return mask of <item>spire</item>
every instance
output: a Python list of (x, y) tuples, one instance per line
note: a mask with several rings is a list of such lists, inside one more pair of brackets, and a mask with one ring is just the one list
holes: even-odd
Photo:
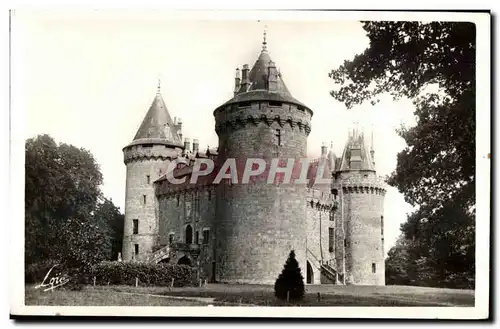
[(182, 146), (182, 141), (179, 135), (178, 126), (174, 124), (160, 92), (160, 84), (158, 84), (158, 91), (135, 136), (133, 141), (142, 140), (146, 140), (150, 141), (153, 139), (161, 143), (165, 143), (171, 145), (175, 145)]
[(263, 53), (265, 51), (267, 51), (267, 39), (266, 41), (267, 35), (267, 24), (264, 29), (263, 36), (262, 49)]

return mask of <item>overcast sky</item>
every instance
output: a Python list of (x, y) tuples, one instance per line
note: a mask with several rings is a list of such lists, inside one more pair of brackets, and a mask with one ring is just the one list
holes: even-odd
[[(335, 101), (328, 93), (335, 87), (327, 73), (369, 46), (368, 40), (360, 23), (354, 20), (334, 21), (280, 21), (187, 19), (173, 20), (156, 12), (110, 13), (83, 11), (75, 14), (50, 12), (17, 13), (13, 18), (13, 28), (17, 36), (14, 45), (14, 66), (19, 68), (16, 82), (22, 93), (26, 122), (23, 137), (28, 138), (44, 133), (49, 134), (58, 142), (64, 142), (90, 150), (100, 165), (104, 178), (103, 192), (123, 211), (125, 194), (125, 168), (122, 150), (133, 138), (156, 93), (157, 81), (161, 77), (161, 91), (171, 116), (183, 118), (183, 136), (200, 139), (200, 148), (217, 145), (217, 137), (214, 130), (213, 110), (232, 96), (235, 69), (245, 64), (252, 66), (260, 53), (264, 23), (268, 26), (268, 49), (292, 95), (313, 110), (312, 129), (308, 139), (308, 156), (319, 157), (321, 143), (333, 144), (335, 153), (340, 154), (347, 138), (347, 130), (358, 120), (368, 134), (374, 129), (376, 167), (379, 175), (388, 175), (396, 168), (396, 154), (405, 147), (405, 142), (394, 132), (401, 124), (414, 125), (413, 106), (409, 100), (394, 101), (388, 96), (374, 107), (367, 103), (348, 111), (343, 104)], [(406, 213), (412, 210), (395, 188), (389, 187), (385, 200), (385, 251), (389, 250), (399, 234), (400, 224), (406, 220)]]

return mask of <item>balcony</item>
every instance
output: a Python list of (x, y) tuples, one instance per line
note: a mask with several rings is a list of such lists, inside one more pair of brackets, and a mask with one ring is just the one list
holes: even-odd
[(192, 253), (196, 253), (196, 254), (200, 252), (200, 246), (201, 245), (192, 243), (190, 244), (176, 242), (178, 243), (172, 243), (171, 248), (175, 250), (180, 251)]

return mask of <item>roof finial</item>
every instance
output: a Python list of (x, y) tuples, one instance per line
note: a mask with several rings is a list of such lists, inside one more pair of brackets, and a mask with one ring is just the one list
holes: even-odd
[(267, 35), (267, 26), (266, 24), (264, 30), (263, 34), (262, 51), (267, 51), (267, 39), (266, 41)]
[(158, 94), (160, 94), (161, 88), (161, 82), (160, 78), (158, 78), (157, 93)]

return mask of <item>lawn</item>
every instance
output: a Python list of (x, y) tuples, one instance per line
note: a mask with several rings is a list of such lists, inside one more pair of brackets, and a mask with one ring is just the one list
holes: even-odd
[[(422, 287), (398, 286), (347, 286), (325, 285), (308, 285), (305, 300), (294, 305), (301, 306), (469, 306), (474, 307), (474, 290), (445, 289)], [(158, 287), (128, 287), (124, 286), (112, 287), (115, 291), (141, 291), (145, 293), (153, 293), (157, 295), (211, 297), (217, 302), (238, 304), (245, 303), (263, 306), (286, 306), (291, 304), (281, 302), (275, 298), (272, 285), (244, 285), (210, 284), (205, 287), (162, 288)]]
[(210, 284), (204, 287), (187, 287), (177, 288), (155, 287), (107, 286), (86, 287), (80, 291), (63, 290), (59, 288), (51, 292), (45, 292), (36, 289), (32, 286), (26, 286), (26, 305), (97, 306), (198, 306), (212, 304), (218, 306), (248, 305), (269, 306), (288, 306), (292, 305), (303, 306), (444, 306), (474, 306), (474, 290), (463, 290), (402, 286), (355, 286), (311, 285), (307, 286), (306, 298), (302, 302), (295, 304), (289, 304), (278, 300), (274, 297), (273, 286), (269, 285), (244, 285)]
[(87, 287), (79, 291), (73, 291), (60, 288), (50, 291), (45, 292), (40, 289), (35, 289), (34, 286), (26, 286), (25, 297), (25, 305), (64, 306), (204, 306), (208, 304), (206, 303), (194, 300), (187, 300), (152, 296), (145, 294), (129, 294), (117, 292), (111, 289), (95, 289), (92, 287)]

